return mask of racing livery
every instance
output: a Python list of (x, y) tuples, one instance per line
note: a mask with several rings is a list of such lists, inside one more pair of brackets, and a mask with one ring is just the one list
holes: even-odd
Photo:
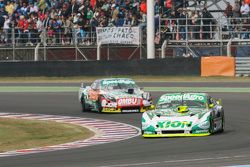
[(82, 83), (79, 92), (79, 98), (82, 107), (82, 111), (87, 111), (89, 110), (99, 112), (121, 113), (122, 112), (143, 112), (154, 109), (151, 96), (149, 92), (145, 92), (140, 88), (136, 84), (134, 80), (127, 78), (108, 78), (104, 79), (100, 79), (95, 81), (89, 86), (84, 87)]
[(221, 100), (216, 100), (207, 94), (205, 93), (169, 93), (161, 96), (158, 101), (156, 105), (156, 109), (151, 111), (146, 112), (142, 114), (141, 126), (142, 136), (145, 137), (167, 137), (190, 136), (206, 136), (212, 134), (216, 132), (223, 132), (224, 128), (224, 110), (221, 104)]

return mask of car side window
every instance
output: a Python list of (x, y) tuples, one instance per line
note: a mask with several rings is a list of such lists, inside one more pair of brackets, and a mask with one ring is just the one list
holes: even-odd
[(209, 97), (209, 104), (217, 104), (215, 99), (211, 97)]
[(91, 85), (91, 89), (96, 90), (100, 89), (100, 83), (96, 81), (97, 82), (95, 82)]

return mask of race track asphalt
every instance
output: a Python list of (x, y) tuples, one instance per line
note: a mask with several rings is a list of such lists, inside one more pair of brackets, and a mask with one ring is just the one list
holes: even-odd
[[(140, 136), (131, 139), (118, 142), (87, 147), (83, 148), (58, 151), (20, 156), (4, 157), (0, 158), (0, 167), (102, 167), (161, 167), (168, 166), (203, 167), (243, 165), (250, 164), (250, 106), (250, 93), (208, 93), (217, 98), (221, 98), (225, 111), (226, 125), (224, 133), (205, 137), (173, 138), (167, 138), (145, 139)], [(123, 122), (140, 128), (140, 122), (141, 114), (100, 114), (88, 112), (82, 114), (78, 100), (78, 96), (77, 92), (68, 92), (64, 93), (0, 93), (0, 112), (34, 113), (39, 114), (62, 115), (67, 116), (86, 117), (110, 120), (118, 122)], [(193, 86), (216, 87), (250, 87), (250, 83), (215, 83), (184, 83), (140, 83), (140, 86), (146, 87), (151, 86)], [(152, 92), (154, 99), (156, 99), (164, 92)], [(80, 84), (71, 84), (75, 86)]]

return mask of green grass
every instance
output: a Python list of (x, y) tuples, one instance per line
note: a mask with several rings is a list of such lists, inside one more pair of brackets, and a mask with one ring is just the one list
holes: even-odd
[(53, 121), (44, 121), (28, 120), (12, 119), (0, 118), (0, 152), (4, 152), (13, 150), (33, 148), (36, 147), (55, 145), (74, 141), (78, 140), (82, 140), (93, 136), (95, 134), (86, 128), (75, 125), (62, 123), (58, 123)]
[(71, 83), (78, 82), (76, 83), (83, 82), (91, 82), (96, 79), (102, 78), (113, 77), (127, 77), (135, 79), (137, 81), (142, 81), (151, 82), (155, 81), (160, 82), (233, 82), (250, 82), (250, 77), (209, 77), (189, 76), (129, 76), (123, 75), (125, 76), (116, 75), (118, 76), (89, 76), (69, 77), (0, 77), (0, 83), (13, 83), (17, 82), (20, 83), (37, 83), (35, 82), (44, 83), (56, 83), (60, 82), (65, 83)]

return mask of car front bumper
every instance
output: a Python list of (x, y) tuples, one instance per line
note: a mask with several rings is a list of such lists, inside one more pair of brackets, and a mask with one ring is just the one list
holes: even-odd
[(186, 134), (180, 133), (182, 134), (143, 134), (142, 136), (146, 138), (150, 138), (165, 137), (197, 137), (208, 136), (212, 134), (210, 133), (206, 133), (192, 134)]

